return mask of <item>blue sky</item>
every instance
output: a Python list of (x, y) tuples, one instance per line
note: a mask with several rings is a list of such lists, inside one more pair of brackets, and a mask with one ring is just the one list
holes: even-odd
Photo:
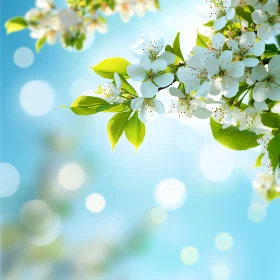
[[(77, 245), (96, 237), (109, 235), (120, 230), (121, 237), (137, 226), (156, 204), (154, 192), (158, 183), (167, 178), (177, 178), (185, 184), (188, 193), (186, 201), (180, 209), (168, 212), (167, 221), (156, 230), (152, 237), (150, 250), (143, 256), (131, 258), (121, 263), (105, 279), (114, 280), (125, 274), (129, 280), (156, 280), (175, 279), (204, 280), (213, 279), (211, 272), (216, 264), (226, 264), (230, 267), (232, 274), (230, 279), (247, 280), (279, 280), (280, 229), (279, 222), (280, 204), (277, 200), (269, 206), (266, 219), (261, 223), (254, 223), (248, 219), (247, 213), (252, 197), (251, 180), (256, 172), (251, 167), (258, 154), (253, 151), (238, 153), (230, 152), (218, 146), (212, 138), (206, 124), (193, 123), (193, 127), (180, 124), (176, 119), (161, 117), (147, 126), (147, 136), (138, 153), (123, 138), (113, 153), (106, 135), (106, 124), (111, 116), (103, 115), (80, 117), (74, 115), (68, 110), (59, 108), (61, 104), (70, 104), (75, 96), (86, 89), (85, 83), (94, 89), (102, 80), (88, 68), (107, 57), (120, 56), (132, 62), (137, 60), (129, 53), (129, 46), (135, 42), (141, 33), (147, 33), (155, 38), (164, 37), (170, 44), (178, 31), (182, 31), (182, 44), (184, 50), (188, 50), (194, 45), (196, 26), (200, 22), (195, 12), (196, 1), (180, 0), (162, 0), (162, 13), (148, 13), (142, 18), (133, 17), (128, 24), (123, 23), (117, 15), (108, 19), (109, 31), (106, 35), (96, 34), (95, 40), (89, 49), (81, 53), (65, 51), (59, 44), (52, 46), (45, 46), (39, 54), (35, 54), (34, 63), (28, 68), (19, 68), (13, 61), (14, 52), (20, 47), (28, 47), (34, 52), (34, 42), (26, 31), (6, 36), (3, 26), (7, 19), (16, 15), (22, 15), (33, 6), (33, 0), (1, 2), (1, 162), (7, 162), (15, 166), (20, 174), (21, 182), (18, 190), (13, 196), (2, 199), (2, 221), (17, 219), (21, 205), (28, 200), (37, 198), (38, 193), (34, 184), (36, 176), (38, 163), (50, 156), (41, 144), (42, 136), (49, 132), (57, 131), (65, 137), (75, 137), (79, 143), (78, 148), (72, 153), (56, 156), (54, 168), (58, 168), (65, 163), (75, 161), (85, 166), (87, 180), (84, 188), (75, 195), (71, 217), (62, 224), (61, 233), (69, 243)], [(55, 104), (49, 113), (41, 117), (32, 117), (25, 113), (19, 102), (19, 96), (22, 86), (31, 80), (42, 80), (47, 82), (53, 87), (55, 95)], [(102, 193), (106, 200), (106, 208), (101, 214), (92, 214), (85, 208), (85, 198), (92, 192)], [(214, 244), (215, 236), (221, 232), (229, 232), (235, 241), (232, 249), (226, 252), (218, 251)], [(187, 246), (196, 247), (200, 254), (199, 261), (193, 266), (186, 266), (180, 259), (180, 251)], [(220, 169), (214, 177), (228, 172), (226, 179), (219, 182), (210, 181), (200, 167), (214, 164)], [(182, 142), (192, 147), (187, 152), (182, 149)], [(112, 223), (117, 217), (121, 217), (122, 225)], [(210, 158), (210, 149), (217, 149), (218, 153)], [(221, 157), (224, 152), (227, 158)]]

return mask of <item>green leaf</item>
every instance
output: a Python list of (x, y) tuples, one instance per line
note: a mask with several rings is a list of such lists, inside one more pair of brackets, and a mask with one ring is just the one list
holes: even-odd
[(159, 11), (160, 9), (160, 5), (159, 0), (154, 0), (154, 5)]
[(46, 37), (44, 36), (42, 37), (36, 41), (35, 48), (37, 53), (39, 52), (45, 43), (46, 41)]
[(269, 157), (271, 161), (273, 171), (275, 171), (280, 162), (280, 134), (279, 134), (275, 136), (274, 136), (270, 142), (269, 141), (268, 147), (267, 149), (269, 153)]
[(247, 130), (243, 131), (240, 131), (238, 127), (231, 126), (231, 127), (224, 129), (223, 130), (222, 125), (217, 122), (216, 122), (212, 117), (210, 122), (213, 135), (216, 140), (224, 146), (230, 149), (235, 150), (247, 150), (254, 147), (259, 146), (258, 141), (257, 143), (258, 136), (253, 132)]
[(214, 21), (212, 20), (208, 21), (207, 23), (203, 24), (204, 26), (213, 28), (214, 24)]
[(199, 33), (197, 33), (196, 46), (202, 47), (204, 48), (208, 48), (208, 45), (211, 41), (212, 40), (208, 37)]
[(276, 190), (276, 188), (274, 187), (272, 188), (271, 189), (267, 191), (267, 200), (270, 202), (280, 197), (280, 192)]
[(237, 7), (235, 8), (237, 16), (238, 16), (242, 19), (246, 21), (250, 24), (253, 23), (252, 16), (252, 12), (248, 6), (243, 6), (245, 7)]
[(274, 44), (266, 44), (265, 47), (265, 51), (262, 57), (265, 58), (269, 58), (274, 57), (274, 56), (279, 54), (280, 53), (277, 46)]
[(28, 26), (28, 22), (22, 17), (15, 17), (9, 20), (5, 23), (5, 27), (7, 31), (7, 34), (20, 31), (24, 29)]
[(125, 130), (125, 134), (127, 138), (131, 143), (133, 145), (138, 149), (139, 147), (142, 143), (145, 137), (146, 128), (144, 124), (144, 123), (141, 122), (138, 116), (138, 112), (136, 111), (132, 117), (129, 120), (126, 126)]
[(180, 32), (178, 32), (175, 39), (173, 43), (173, 46), (174, 54), (178, 57), (184, 61), (184, 58), (181, 50), (180, 41)]
[(268, 127), (277, 129), (280, 128), (280, 114), (270, 112), (268, 113), (263, 113), (261, 116), (261, 120), (264, 125)]
[(125, 101), (125, 102), (117, 104), (111, 104), (110, 108), (103, 111), (103, 112), (110, 113), (115, 113), (122, 112), (126, 111), (130, 109), (130, 105), (131, 101)]
[(118, 142), (124, 131), (127, 124), (129, 118), (131, 114), (131, 110), (127, 111), (129, 112), (118, 113), (111, 118), (108, 123), (107, 128), (108, 135), (110, 142), (112, 146), (112, 150), (114, 150), (115, 146)]
[(113, 105), (100, 98), (92, 96), (80, 96), (71, 104), (70, 108), (73, 112), (74, 114), (81, 115), (90, 115), (98, 113), (107, 110)]
[(119, 75), (122, 82), (122, 89), (126, 90), (126, 91), (134, 96), (138, 96), (136, 91), (127, 81), (124, 76), (120, 75)]
[(174, 54), (174, 50), (172, 46), (170, 45), (166, 45), (165, 50), (166, 51), (170, 52)]
[(116, 58), (112, 58), (106, 59), (95, 66), (93, 67), (92, 68), (96, 74), (100, 75), (102, 77), (109, 79), (114, 79), (114, 73), (118, 73), (120, 75), (124, 76), (125, 78), (129, 78), (126, 68), (131, 64), (126, 60), (122, 58), (114, 57)]
[(86, 39), (86, 35), (84, 34), (83, 33), (80, 37), (75, 40), (75, 46), (77, 50), (81, 50), (83, 47), (84, 42)]
[(262, 166), (262, 160), (265, 154), (263, 153), (257, 158), (254, 168), (256, 168)]

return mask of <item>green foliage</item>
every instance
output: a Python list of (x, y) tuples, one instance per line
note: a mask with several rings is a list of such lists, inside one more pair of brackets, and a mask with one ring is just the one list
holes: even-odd
[(138, 96), (136, 91), (127, 81), (124, 76), (123, 76), (119, 74), (119, 76), (122, 82), (122, 89), (124, 90), (128, 93), (136, 97)]
[(271, 58), (279, 54), (280, 54), (280, 51), (279, 51), (277, 46), (274, 44), (266, 44), (265, 47), (265, 51), (262, 57), (263, 58)]
[(131, 110), (130, 110), (127, 112), (118, 113), (112, 117), (109, 121), (107, 125), (107, 130), (109, 139), (112, 146), (112, 149), (113, 151), (120, 138), (124, 132), (130, 116), (131, 114)]
[(36, 41), (35, 48), (37, 53), (39, 52), (44, 45), (46, 41), (46, 37), (44, 36), (42, 37)]
[(247, 150), (254, 147), (259, 146), (258, 141), (257, 143), (258, 136), (253, 132), (245, 130), (246, 131), (241, 131), (236, 127), (232, 126), (228, 128), (224, 129), (223, 129), (221, 124), (217, 123), (212, 117), (210, 123), (213, 135), (216, 140), (224, 146), (230, 149), (235, 150)]
[(180, 33), (181, 32), (177, 33), (177, 35), (173, 43), (173, 53), (183, 61), (184, 61), (184, 57), (181, 50), (180, 41)]
[(272, 128), (276, 129), (280, 129), (280, 114), (270, 112), (268, 113), (263, 113), (261, 116), (262, 123), (266, 126)]
[(279, 134), (275, 136), (274, 136), (272, 140), (269, 142), (267, 150), (268, 150), (270, 159), (271, 161), (273, 171), (275, 171), (278, 166), (280, 162), (280, 134)]
[(77, 39), (76, 37), (75, 43), (75, 47), (77, 50), (81, 50), (83, 47), (84, 41), (86, 40), (86, 36), (85, 34), (81, 34)]
[(212, 40), (208, 37), (199, 33), (197, 33), (196, 44), (196, 46), (206, 48), (208, 48), (208, 46), (211, 41)]
[(116, 58), (109, 58), (104, 60), (92, 68), (94, 72), (104, 78), (110, 79), (114, 79), (114, 73), (119, 73), (117, 74), (121, 75), (126, 78), (129, 78), (126, 68), (131, 64), (126, 60), (122, 58), (114, 57)]
[(246, 6), (242, 7), (237, 7), (235, 8), (236, 12), (237, 17), (238, 16), (242, 19), (248, 22), (249, 24), (249, 25), (253, 23), (252, 16), (252, 12), (255, 10), (251, 7), (249, 6)]
[(71, 104), (70, 109), (72, 110), (74, 114), (81, 115), (90, 115), (98, 113), (109, 109), (112, 105), (106, 101), (100, 98), (92, 96), (80, 96)]
[(263, 153), (257, 158), (254, 168), (256, 168), (262, 166), (262, 160), (265, 154)]
[(273, 199), (274, 200), (280, 197), (280, 194), (275, 188), (274, 186), (273, 189), (272, 187), (269, 191), (268, 189), (267, 195), (267, 199), (270, 203)]
[(160, 10), (160, 5), (159, 0), (154, 0), (154, 4), (157, 9)]
[(127, 138), (131, 143), (133, 145), (138, 149), (139, 147), (142, 143), (145, 137), (146, 128), (145, 127), (144, 123), (141, 122), (138, 116), (138, 113), (137, 110), (129, 120), (125, 128), (125, 134)]
[(15, 17), (9, 20), (5, 23), (5, 27), (8, 35), (9, 34), (15, 32), (21, 31), (21, 30), (25, 29), (28, 25), (27, 21), (22, 17), (18, 17), (20, 16), (16, 17)]

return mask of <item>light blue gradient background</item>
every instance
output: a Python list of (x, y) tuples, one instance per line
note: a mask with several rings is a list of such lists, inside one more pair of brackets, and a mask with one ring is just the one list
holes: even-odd
[[(139, 34), (146, 33), (159, 37), (164, 36), (170, 44), (179, 28), (184, 32), (183, 41), (184, 49), (190, 49), (193, 42), (186, 39), (189, 33), (192, 38), (199, 20), (195, 13), (196, 1), (180, 0), (162, 0), (162, 13), (147, 13), (143, 18), (133, 17), (128, 24), (123, 23), (118, 15), (108, 18), (109, 32), (104, 35), (96, 34), (95, 42), (87, 51), (79, 53), (67, 52), (58, 44), (52, 47), (46, 45), (36, 57), (33, 65), (26, 69), (18, 68), (13, 61), (13, 55), (17, 48), (24, 46), (34, 50), (34, 40), (30, 39), (28, 31), (6, 36), (3, 26), (6, 20), (16, 15), (22, 15), (34, 5), (33, 0), (2, 0), (1, 5), (1, 162), (9, 162), (17, 168), (21, 176), (21, 184), (17, 194), (1, 200), (2, 221), (6, 221), (17, 217), (21, 206), (27, 200), (36, 198), (36, 189), (31, 188), (35, 179), (37, 163), (47, 156), (40, 144), (41, 135), (51, 130), (56, 130), (63, 134), (73, 133), (81, 141), (76, 153), (68, 156), (61, 161), (78, 161), (85, 154), (94, 167), (87, 175), (93, 181), (73, 201), (74, 210), (70, 219), (62, 225), (62, 235), (72, 244), (80, 244), (97, 235), (105, 218), (115, 213), (121, 215), (125, 218), (127, 231), (135, 227), (155, 205), (154, 190), (158, 182), (169, 177), (174, 177), (184, 181), (188, 191), (188, 198), (183, 207), (176, 211), (168, 213), (168, 219), (153, 236), (150, 250), (146, 255), (123, 262), (106, 279), (115, 280), (121, 272), (129, 273), (131, 280), (184, 280), (211, 280), (211, 268), (216, 263), (226, 263), (232, 268), (232, 280), (279, 280), (280, 238), (280, 204), (277, 200), (269, 206), (267, 219), (262, 224), (254, 224), (246, 217), (252, 193), (250, 177), (254, 171), (236, 168), (229, 179), (220, 183), (214, 183), (207, 180), (200, 169), (200, 152), (207, 143), (215, 143), (211, 137), (198, 134), (189, 127), (181, 124), (174, 119), (161, 117), (147, 126), (147, 138), (138, 153), (123, 138), (113, 154), (106, 133), (106, 125), (109, 115), (85, 117), (74, 116), (69, 110), (60, 108), (61, 103), (69, 105), (72, 101), (71, 86), (75, 79), (88, 76), (97, 85), (101, 80), (88, 68), (105, 58), (116, 56), (124, 57), (131, 61), (136, 61), (129, 52), (129, 46), (137, 40)], [(52, 111), (45, 116), (36, 118), (26, 115), (19, 105), (19, 95), (21, 87), (27, 82), (36, 79), (45, 80), (55, 88), (56, 102)], [(90, 192), (100, 192), (105, 196), (107, 203), (105, 211), (97, 215), (92, 214), (85, 208), (84, 199)], [(214, 245), (214, 239), (217, 233), (228, 231), (234, 237), (234, 248), (228, 252), (219, 252)], [(186, 246), (194, 246), (200, 251), (200, 260), (194, 267), (187, 267), (180, 261), (180, 252)], [(195, 150), (187, 153), (181, 150), (176, 143), (178, 138), (186, 132), (193, 133), (196, 138)], [(167, 25), (174, 20), (175, 28)]]

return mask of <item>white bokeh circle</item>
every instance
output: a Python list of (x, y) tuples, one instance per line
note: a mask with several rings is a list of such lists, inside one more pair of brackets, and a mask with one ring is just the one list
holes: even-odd
[(260, 223), (264, 221), (266, 217), (266, 206), (262, 204), (252, 203), (254, 204), (251, 204), (248, 210), (248, 217), (252, 222), (256, 223)]
[(215, 239), (215, 245), (218, 250), (223, 251), (227, 251), (231, 249), (233, 245), (233, 240), (232, 236), (228, 233), (226, 232), (222, 232), (217, 235)]
[(181, 207), (184, 203), (187, 197), (187, 191), (185, 186), (180, 180), (173, 178), (170, 178), (163, 180), (156, 186), (155, 193), (155, 199), (158, 205), (164, 209), (170, 211), (175, 210)]
[(209, 180), (215, 182), (220, 182), (225, 180), (229, 178), (233, 171), (235, 164), (235, 152), (225, 148), (221, 145), (217, 144), (207, 144), (203, 149), (200, 156), (200, 168), (205, 177)]
[(215, 280), (229, 280), (231, 276), (231, 271), (230, 267), (226, 264), (222, 263), (221, 263), (214, 265), (214, 266), (212, 270), (212, 275)]
[(0, 163), (0, 197), (8, 197), (14, 194), (17, 190), (19, 186), (20, 182), (20, 176), (18, 170), (12, 165), (8, 163)]
[(44, 81), (40, 80), (33, 80), (28, 82), (21, 88), (20, 95), (19, 99), (20, 105), (25, 112), (29, 115), (34, 116), (42, 116), (48, 113), (52, 108), (55, 102), (55, 97), (54, 90), (50, 84)]
[(153, 208), (150, 213), (150, 217), (153, 222), (153, 223), (157, 224), (161, 224), (165, 222), (167, 217), (167, 214), (165, 210), (159, 207), (155, 207), (157, 208)]
[(33, 64), (34, 60), (34, 55), (32, 51), (29, 48), (23, 47), (19, 48), (15, 51), (13, 58), (16, 65), (21, 68), (27, 68)]
[(185, 264), (190, 266), (196, 264), (199, 259), (199, 252), (196, 248), (192, 247), (185, 247), (181, 252), (180, 257), (182, 262)]
[(64, 189), (69, 190), (76, 190), (80, 188), (84, 184), (85, 180), (85, 174), (83, 169), (78, 163), (72, 162), (73, 163), (68, 163), (61, 167), (58, 174), (58, 181), (59, 183)]
[(101, 194), (97, 193), (94, 193), (87, 196), (85, 203), (86, 207), (90, 212), (94, 213), (98, 213), (102, 212), (105, 208), (106, 204), (106, 200), (105, 199)]

